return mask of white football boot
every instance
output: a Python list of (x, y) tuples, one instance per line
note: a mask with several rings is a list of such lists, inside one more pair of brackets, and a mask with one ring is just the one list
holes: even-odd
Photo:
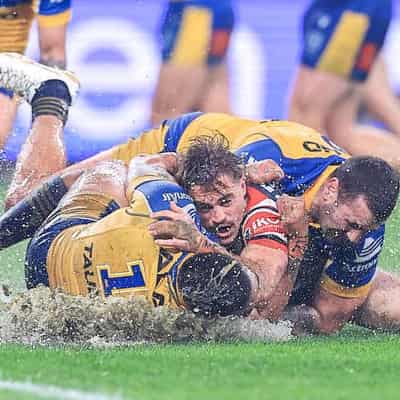
[(77, 97), (80, 85), (78, 78), (72, 72), (52, 67), (45, 66), (17, 53), (9, 53), (5, 52), (0, 54), (0, 86), (13, 91), (30, 103), (35, 94), (36, 90), (44, 81), (56, 79), (63, 81), (68, 88), (72, 101)]

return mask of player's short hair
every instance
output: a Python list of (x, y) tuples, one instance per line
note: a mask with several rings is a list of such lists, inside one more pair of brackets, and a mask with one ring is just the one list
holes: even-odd
[(189, 147), (187, 148), (183, 157), (181, 180), (181, 184), (187, 192), (195, 185), (200, 185), (207, 190), (213, 190), (218, 189), (219, 176), (227, 175), (236, 180), (240, 179), (244, 173), (244, 160), (229, 150), (229, 140), (219, 132), (215, 132), (213, 137), (205, 135), (199, 136), (190, 141)]
[(385, 161), (377, 157), (369, 156), (356, 156), (348, 159), (338, 168), (333, 172), (332, 177), (336, 177), (339, 181), (339, 191), (338, 196), (339, 200), (347, 201), (363, 195), (366, 200), (368, 207), (374, 216), (377, 223), (383, 223), (390, 215), (396, 205), (399, 193), (400, 182), (398, 173)]
[(183, 301), (186, 307), (197, 314), (208, 317), (237, 315), (241, 315), (248, 311), (251, 291), (251, 283), (248, 274), (239, 263), (230, 257), (215, 253), (208, 253), (206, 254), (196, 254), (186, 260), (183, 264), (179, 272), (177, 280), (178, 288), (182, 292)]

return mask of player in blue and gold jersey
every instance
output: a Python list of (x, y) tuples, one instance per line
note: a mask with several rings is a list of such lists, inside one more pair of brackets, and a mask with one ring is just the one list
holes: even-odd
[(155, 93), (153, 98), (151, 122), (153, 126), (159, 124), (162, 120), (195, 110), (219, 112), (230, 112), (228, 73), (226, 63), (226, 56), (234, 23), (234, 17), (233, 0), (170, 0), (167, 5), (163, 18), (161, 31), (162, 45), (162, 63)]
[(155, 244), (153, 237), (148, 233), (148, 227), (152, 222), (151, 213), (169, 208), (171, 200), (184, 210), (188, 219), (193, 218), (198, 225), (198, 217), (191, 199), (177, 184), (167, 178), (154, 175), (139, 177), (130, 175), (129, 186), (125, 180), (126, 167), (116, 161), (99, 165), (92, 170), (83, 174), (34, 236), (27, 249), (26, 264), (26, 280), (29, 289), (41, 284), (61, 289), (66, 293), (85, 296), (91, 294), (130, 297), (140, 295), (145, 297), (156, 306), (163, 305), (175, 308), (185, 308), (207, 316), (239, 315), (247, 312), (256, 290), (251, 273), (230, 257), (215, 253), (197, 254), (185, 252), (172, 252)]
[[(399, 166), (400, 162), (400, 103), (389, 86), (381, 51), (392, 14), (392, 0), (313, 0), (305, 12), (302, 27), (302, 46), (301, 55), (292, 90), (288, 115), (290, 120), (296, 121), (311, 127), (321, 132), (327, 132), (332, 140), (353, 155), (375, 155)], [(357, 124), (357, 115), (361, 102), (365, 98), (371, 107), (373, 114), (383, 122), (392, 134), (374, 127)]]
[[(0, 52), (16, 52), (22, 54), (25, 52), (28, 43), (29, 35), (33, 19), (37, 17), (39, 34), (40, 62), (49, 65), (65, 68), (66, 58), (66, 51), (65, 46), (67, 26), (71, 18), (71, 0), (62, 0), (58, 1), (44, 0), (0, 0)], [(5, 88), (0, 88), (0, 149), (4, 146), (12, 127), (16, 111), (16, 102), (13, 91)]]

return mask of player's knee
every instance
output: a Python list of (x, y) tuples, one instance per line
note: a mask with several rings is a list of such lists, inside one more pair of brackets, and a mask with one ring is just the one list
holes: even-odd
[(198, 314), (209, 317), (235, 315), (243, 315), (248, 309), (250, 301), (251, 285), (249, 277), (240, 264), (229, 257), (213, 253), (194, 255), (185, 261), (178, 275), (178, 286), (181, 292), (185, 306), (192, 311)]

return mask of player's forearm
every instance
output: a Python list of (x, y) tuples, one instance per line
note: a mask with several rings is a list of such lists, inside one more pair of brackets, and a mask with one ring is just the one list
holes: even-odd
[[(277, 319), (280, 314), (287, 303), (289, 294), (293, 285), (292, 279), (287, 279), (289, 283), (284, 282), (287, 274), (287, 256), (280, 250), (268, 248), (256, 245), (247, 245), (240, 255), (235, 255), (231, 253), (223, 247), (216, 243), (211, 242), (208, 238), (203, 237), (201, 245), (199, 247), (199, 252), (214, 252), (230, 256), (253, 272), (257, 278), (258, 286), (254, 292), (252, 300), (253, 306), (258, 309), (263, 318)], [(291, 284), (290, 291), (286, 288)]]
[(270, 275), (275, 271), (282, 271), (276, 268), (271, 268), (263, 270), (263, 281), (267, 282), (268, 286), (262, 291), (265, 295), (264, 302), (260, 302), (258, 309), (258, 315), (262, 318), (266, 318), (272, 320), (277, 320), (281, 318), (284, 309), (287, 305), (296, 280), (299, 268), (304, 256), (308, 241), (306, 236), (296, 236), (289, 236), (288, 251), (288, 257), (286, 268), (283, 268), (283, 273), (275, 274), (275, 277)]
[[(56, 207), (61, 199), (68, 192), (68, 187), (61, 177), (54, 177), (44, 183), (34, 190), (31, 194), (11, 208), (0, 217), (0, 250), (8, 247), (32, 236), (41, 225), (47, 217)], [(69, 185), (71, 182), (67, 180)]]
[(304, 232), (301, 234), (297, 234), (289, 235), (288, 240), (288, 263), (287, 268), (288, 276), (292, 283), (292, 288), (295, 283), (300, 266), (303, 259), (308, 246), (308, 232)]

